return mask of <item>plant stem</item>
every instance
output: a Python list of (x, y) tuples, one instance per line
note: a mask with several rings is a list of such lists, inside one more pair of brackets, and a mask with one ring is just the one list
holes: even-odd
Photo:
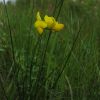
[(15, 73), (17, 69), (16, 64), (15, 58), (14, 47), (13, 40), (12, 33), (10, 25), (10, 21), (9, 18), (7, 8), (5, 1), (6, 0), (3, 0), (5, 10), (7, 19), (7, 21), (9, 29), (9, 33), (11, 46), (12, 53), (14, 66), (13, 65), (14, 68), (13, 75), (15, 82), (18, 92), (18, 93), (20, 97), (20, 91), (19, 93), (20, 89), (19, 91), (19, 86), (15, 76), (16, 76)]

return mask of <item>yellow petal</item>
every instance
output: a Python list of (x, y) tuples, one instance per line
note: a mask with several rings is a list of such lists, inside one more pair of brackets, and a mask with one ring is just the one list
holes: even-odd
[(37, 12), (37, 17), (36, 15), (37, 20), (41, 20), (40, 13), (41, 12)]
[(43, 28), (38, 27), (37, 30), (41, 36), (42, 32), (43, 34)]
[(42, 28), (46, 28), (47, 26), (47, 24), (43, 21), (41, 21), (41, 26)]
[(53, 28), (54, 31), (59, 31), (63, 29), (64, 28), (64, 24), (61, 24), (57, 22), (56, 23)]
[(46, 28), (47, 26), (47, 24), (43, 21), (41, 21), (37, 20), (34, 25), (36, 28), (41, 27), (42, 28)]
[(55, 21), (54, 17), (48, 17), (46, 14), (44, 18), (44, 19), (47, 24), (48, 29), (49, 28), (52, 28), (54, 25)]

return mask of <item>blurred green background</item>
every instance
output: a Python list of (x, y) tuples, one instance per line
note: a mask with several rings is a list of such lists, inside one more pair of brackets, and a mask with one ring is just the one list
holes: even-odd
[[(37, 11), (40, 11), (42, 17), (45, 15), (54, 16), (53, 12), (56, 6), (55, 17), (59, 11), (60, 4), (56, 7), (57, 4), (63, 0), (17, 0), (16, 3), (9, 2), (4, 5), (3, 3), (0, 3), (0, 100), (15, 100), (100, 100), (100, 67), (99, 63), (100, 51), (100, 45), (99, 47), (100, 41), (100, 0), (64, 0), (61, 10), (60, 15), (59, 13), (58, 21), (64, 24), (65, 26), (63, 30), (59, 32), (53, 32), (49, 41), (48, 46), (46, 51), (45, 62), (44, 66), (45, 70), (43, 69), (39, 70), (40, 68), (41, 62), (43, 58), (43, 52), (44, 52), (48, 35), (48, 31), (45, 31), (40, 41), (38, 39), (38, 33), (34, 27), (34, 23), (36, 19), (36, 15)], [(56, 79), (59, 74), (66, 59), (67, 54), (69, 54), (73, 44), (75, 38), (78, 32), (79, 32), (78, 38), (76, 42), (73, 50), (64, 70), (55, 87), (56, 88), (52, 88), (54, 83), (55, 83)], [(31, 99), (29, 97), (29, 93), (30, 89), (29, 86), (30, 74), (29, 76), (30, 70), (30, 63), (33, 63), (31, 82), (35, 87), (31, 87), (33, 95)], [(53, 71), (52, 75), (49, 78), (44, 84), (42, 80), (38, 80), (38, 73), (42, 73), (43, 77), (43, 80), (47, 79), (45, 78)], [(17, 80), (19, 88), (19, 96), (18, 94), (15, 83), (13, 82)], [(37, 40), (39, 42), (37, 47), (36, 47)], [(12, 66), (16, 66), (14, 71)], [(42, 84), (39, 89), (38, 86), (39, 84)], [(14, 53), (15, 58), (12, 57)], [(12, 44), (11, 41), (11, 37), (12, 35)], [(13, 75), (15, 72), (16, 69), (16, 74)], [(37, 48), (35, 52), (35, 47)], [(13, 78), (15, 75), (15, 80)], [(80, 32), (79, 30), (81, 26)], [(15, 59), (15, 63), (13, 60)], [(34, 96), (36, 93), (36, 97)], [(36, 91), (39, 90), (40, 92)], [(13, 44), (13, 49), (12, 47)], [(11, 32), (11, 36), (10, 35)]]

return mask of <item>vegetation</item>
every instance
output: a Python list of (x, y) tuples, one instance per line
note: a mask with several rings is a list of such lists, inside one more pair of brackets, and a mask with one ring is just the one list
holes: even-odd
[[(10, 3), (4, 4), (0, 3), (0, 100), (99, 100), (100, 94), (100, 79), (99, 56), (100, 47), (99, 49), (100, 32), (99, 28), (100, 28), (100, 0), (17, 0), (15, 5)], [(64, 24), (64, 29), (58, 32), (52, 32), (46, 29), (43, 34), (39, 35), (37, 31), (34, 27), (34, 24), (36, 20), (36, 15), (38, 11), (40, 12), (42, 17), (45, 15), (53, 16), (56, 20)]]

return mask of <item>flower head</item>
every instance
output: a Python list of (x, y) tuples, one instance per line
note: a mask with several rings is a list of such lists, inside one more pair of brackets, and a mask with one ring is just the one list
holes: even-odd
[(64, 28), (64, 24), (62, 24), (56, 21), (54, 17), (50, 17), (47, 15), (46, 14), (43, 21), (42, 19), (39, 12), (37, 12), (36, 19), (36, 21), (34, 25), (37, 30), (39, 33), (40, 34), (42, 34), (45, 28), (46, 30), (46, 28), (53, 31), (59, 31), (63, 29)]

